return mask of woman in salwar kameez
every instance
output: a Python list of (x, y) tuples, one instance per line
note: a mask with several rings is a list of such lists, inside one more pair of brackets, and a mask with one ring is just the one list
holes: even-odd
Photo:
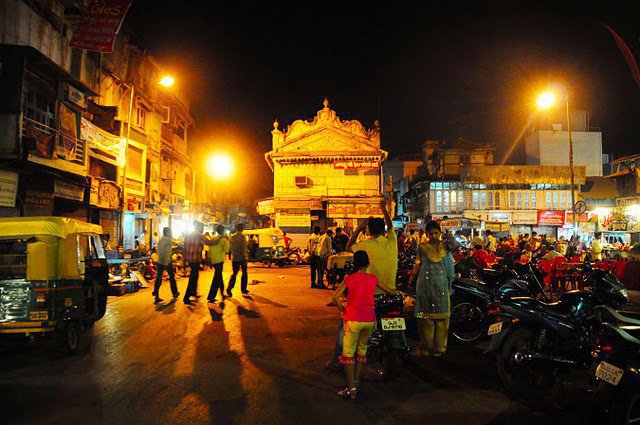
[(412, 276), (412, 281), (417, 280), (415, 309), (414, 314), (417, 319), (419, 336), (421, 341), (421, 347), (417, 354), (421, 354), (425, 356), (440, 356), (446, 352), (448, 336), (450, 313), (450, 284), (454, 277), (454, 261), (451, 253), (447, 249), (445, 242), (441, 240), (441, 232), (439, 223), (432, 221), (425, 226), (427, 241), (420, 244), (417, 254), (415, 267)]

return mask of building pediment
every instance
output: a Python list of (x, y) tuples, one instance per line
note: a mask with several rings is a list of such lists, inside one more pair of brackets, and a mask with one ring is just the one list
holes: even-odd
[(334, 128), (324, 127), (312, 133), (306, 133), (304, 136), (285, 144), (271, 152), (275, 155), (282, 155), (311, 154), (319, 152), (335, 152), (336, 154), (349, 152), (357, 154), (368, 153), (375, 154), (380, 152), (379, 144), (375, 145), (369, 140), (349, 134)]

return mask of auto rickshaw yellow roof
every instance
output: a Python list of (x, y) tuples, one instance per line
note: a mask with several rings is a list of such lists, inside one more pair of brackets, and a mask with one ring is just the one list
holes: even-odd
[(258, 229), (244, 230), (243, 233), (247, 235), (259, 235), (278, 236), (282, 236), (284, 235), (281, 229), (273, 227), (269, 228), (264, 228)]
[(69, 218), (46, 216), (38, 216), (34, 217), (0, 218), (0, 238), (13, 237), (28, 237), (38, 235), (47, 235), (65, 238), (69, 235), (74, 234), (87, 234), (98, 235), (103, 233), (101, 226), (84, 222)]

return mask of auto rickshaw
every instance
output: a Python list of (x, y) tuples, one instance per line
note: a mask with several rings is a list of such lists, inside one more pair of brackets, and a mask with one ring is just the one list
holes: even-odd
[[(284, 241), (284, 233), (278, 228), (262, 228), (264, 229), (245, 230), (243, 233), (247, 239), (248, 247), (248, 262), (261, 262), (265, 267), (269, 267), (275, 263), (278, 267), (283, 267), (288, 259), (286, 253), (286, 249)], [(253, 240), (253, 244), (250, 242)]]
[(102, 237), (103, 232), (100, 226), (67, 218), (55, 217), (22, 217), (0, 219), (0, 338), (7, 338), (11, 335), (26, 337), (30, 339), (47, 334), (55, 334), (60, 345), (71, 355), (79, 349), (82, 328), (92, 327), (95, 322), (103, 317), (106, 311), (108, 280), (108, 267)]

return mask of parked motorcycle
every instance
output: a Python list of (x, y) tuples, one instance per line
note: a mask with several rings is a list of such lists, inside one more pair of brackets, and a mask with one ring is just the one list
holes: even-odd
[(502, 383), (510, 397), (531, 405), (556, 405), (559, 401), (554, 395), (553, 389), (560, 385), (569, 372), (578, 369), (585, 369), (591, 362), (592, 341), (599, 322), (595, 313), (597, 305), (606, 305), (615, 309), (627, 303), (627, 292), (621, 282), (614, 275), (599, 269), (586, 268), (584, 272), (584, 287), (591, 290), (566, 292), (556, 303), (543, 302), (532, 297), (523, 297), (519, 294), (501, 290), (494, 297), (496, 303), (491, 308), (495, 322), (489, 327), (488, 334), (493, 335), (490, 351), (496, 349), (497, 370)]
[(404, 298), (403, 294), (382, 294), (375, 302), (375, 309), (377, 325), (370, 338), (367, 355), (369, 362), (381, 365), (382, 373), (384, 377), (390, 376), (395, 369), (405, 360), (410, 357), (410, 350), (405, 337), (406, 324), (403, 316)]
[[(495, 280), (482, 281), (476, 273), (477, 268), (470, 267), (467, 262), (456, 264), (458, 273), (474, 277), (458, 277), (452, 283), (450, 331), (453, 340), (465, 344), (475, 344), (487, 337), (489, 327), (491, 323), (490, 315), (494, 294), (499, 293), (538, 298), (546, 301), (550, 301), (543, 289), (543, 274), (534, 261), (524, 265), (518, 263), (500, 265), (492, 276)], [(484, 274), (489, 273), (485, 269)]]
[(640, 423), (640, 316), (617, 312), (609, 307), (604, 306), (598, 308), (600, 319), (604, 322), (600, 328), (596, 337), (594, 349), (592, 350), (593, 364), (589, 372), (590, 376), (596, 378), (595, 383), (597, 387), (595, 399), (601, 407), (608, 408), (611, 424), (626, 424)]

